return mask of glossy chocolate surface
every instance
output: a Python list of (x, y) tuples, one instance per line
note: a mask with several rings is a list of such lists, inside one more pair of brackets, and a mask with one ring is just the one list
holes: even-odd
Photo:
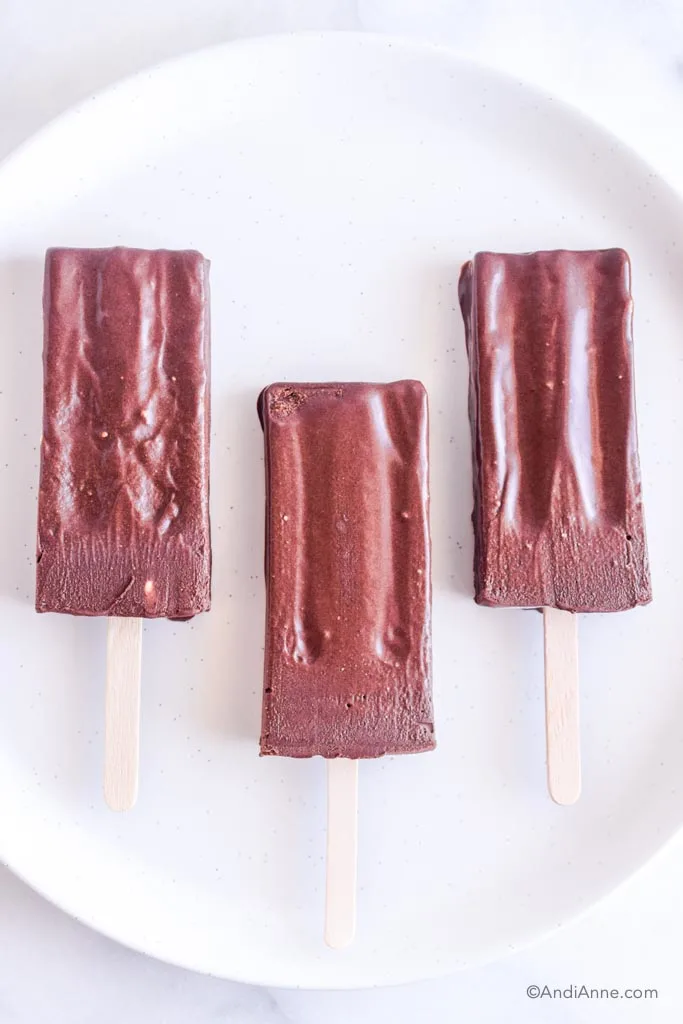
[(263, 392), (258, 404), (264, 430), (267, 492), (266, 533), (267, 626), (261, 754), (358, 758), (430, 750), (434, 745), (431, 687), (431, 596), (428, 473), (428, 409), (425, 388), (415, 380), (387, 384), (273, 384)]
[(614, 249), (583, 252), (555, 251), (513, 255), (481, 252), (461, 270), (460, 293), (470, 364), (470, 414), (473, 436), (475, 565), (475, 600), (486, 605), (553, 607), (576, 611), (618, 611), (649, 602), (651, 591), (641, 493), (634, 392), (630, 263), (625, 251)]
[(36, 610), (79, 614), (187, 618), (210, 607), (209, 460), (209, 339), (208, 262), (197, 252), (114, 249), (52, 249), (47, 252), (44, 297), (44, 413), (39, 500)]

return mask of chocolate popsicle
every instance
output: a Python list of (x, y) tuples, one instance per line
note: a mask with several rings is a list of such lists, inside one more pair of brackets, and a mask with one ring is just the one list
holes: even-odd
[(44, 416), (39, 497), (36, 610), (82, 615), (187, 618), (210, 608), (209, 457), (209, 339), (208, 262), (199, 252), (131, 249), (55, 249), (47, 252), (44, 297)]
[(264, 431), (266, 476), (266, 562), (267, 614), (261, 754), (352, 759), (431, 750), (434, 746), (431, 682), (431, 603), (428, 474), (428, 407), (424, 386), (414, 380), (386, 384), (274, 384), (262, 391), (258, 409)]
[(577, 612), (625, 610), (652, 600), (642, 502), (635, 413), (630, 262), (624, 250), (554, 251), (523, 254), (479, 253), (462, 269), (459, 292), (470, 364), (470, 415), (473, 439), (475, 566), (475, 601), (488, 606), (552, 607)]

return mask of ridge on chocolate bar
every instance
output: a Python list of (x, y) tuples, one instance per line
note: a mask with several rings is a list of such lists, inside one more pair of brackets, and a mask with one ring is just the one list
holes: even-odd
[(415, 380), (392, 383), (272, 384), (259, 398), (259, 412), (264, 431), (266, 475), (266, 557), (267, 613), (261, 754), (357, 758), (430, 750), (434, 745), (431, 687), (431, 597), (428, 474), (428, 414), (425, 388)]
[(88, 615), (187, 618), (210, 607), (209, 457), (209, 341), (208, 260), (194, 251), (54, 248), (46, 256), (44, 299), (44, 410), (38, 521), (36, 610)]
[(479, 253), (462, 269), (459, 292), (470, 365), (470, 412), (473, 440), (475, 566), (475, 600), (484, 605), (555, 607), (572, 611), (618, 611), (651, 601), (651, 591), (641, 489), (635, 409), (632, 328), (631, 269), (627, 254), (619, 249), (586, 252), (556, 251), (519, 254)]

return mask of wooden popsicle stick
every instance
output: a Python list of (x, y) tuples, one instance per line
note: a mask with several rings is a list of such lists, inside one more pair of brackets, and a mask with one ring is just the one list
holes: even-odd
[(578, 635), (576, 614), (555, 608), (543, 607), (544, 635), (547, 772), (549, 793), (555, 802), (562, 805), (574, 804), (578, 799), (581, 789), (580, 739), (579, 722)]
[(325, 942), (331, 948), (340, 949), (350, 944), (355, 936), (356, 918), (358, 808), (358, 761), (341, 758), (327, 760), (328, 788), (326, 907), (325, 920)]
[(114, 811), (127, 811), (135, 805), (138, 791), (140, 714), (142, 624), (141, 618), (109, 617), (107, 633), (107, 660), (105, 706), (105, 747), (104, 792), (107, 805)]

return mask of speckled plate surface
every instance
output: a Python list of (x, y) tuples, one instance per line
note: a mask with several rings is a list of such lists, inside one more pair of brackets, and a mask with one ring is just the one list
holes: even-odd
[[(646, 860), (682, 822), (683, 743), (680, 510), (683, 500), (680, 394), (683, 365), (683, 203), (633, 155), (578, 115), (516, 81), (462, 63), (446, 52), (369, 37), (337, 36), (264, 39), (196, 54), (127, 81), (58, 120), (0, 167), (0, 645), (0, 857), (47, 897), (94, 927), (138, 949), (191, 968), (257, 983), (339, 987), (392, 983), (438, 974), (491, 958), (547, 932), (596, 900)], [(212, 260), (213, 382), (212, 512), (214, 563), (214, 610), (187, 625), (153, 621), (145, 627), (141, 794), (136, 811), (121, 817), (106, 811), (101, 794), (105, 622), (36, 615), (32, 609), (40, 390), (42, 253), (47, 245), (116, 245), (198, 247)], [(431, 396), (436, 753), (364, 763), (361, 772), (360, 896), (357, 943), (341, 955), (323, 947), (324, 764), (258, 757), (263, 615), (263, 471), (255, 399), (262, 385), (276, 379), (391, 379), (421, 377)], [(574, 808), (554, 807), (545, 792), (540, 616), (475, 607), (471, 599), (470, 463), (463, 333), (455, 297), (459, 266), (475, 250), (614, 246), (627, 247), (633, 261), (639, 426), (655, 602), (645, 610), (581, 619), (584, 795)]]

